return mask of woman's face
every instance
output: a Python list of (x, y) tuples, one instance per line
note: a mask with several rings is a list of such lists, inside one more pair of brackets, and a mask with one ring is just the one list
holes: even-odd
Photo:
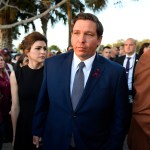
[(46, 57), (47, 53), (47, 46), (45, 42), (43, 41), (37, 41), (32, 45), (30, 50), (27, 54), (29, 61), (31, 61), (35, 63), (43, 63)]
[(3, 69), (5, 64), (4, 60), (2, 56), (0, 56), (0, 69)]

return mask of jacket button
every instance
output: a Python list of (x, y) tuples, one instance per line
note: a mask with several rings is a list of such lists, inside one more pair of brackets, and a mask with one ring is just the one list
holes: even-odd
[(73, 114), (73, 118), (76, 118), (77, 116), (77, 114)]

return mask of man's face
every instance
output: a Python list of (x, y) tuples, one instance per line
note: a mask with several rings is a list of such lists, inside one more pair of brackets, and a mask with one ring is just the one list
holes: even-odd
[(73, 28), (73, 30), (71, 40), (74, 51), (79, 58), (82, 61), (87, 59), (91, 57), (95, 54), (97, 46), (101, 43), (102, 38), (100, 37), (98, 38), (96, 30), (96, 25), (93, 21), (87, 20), (77, 20)]
[(109, 48), (105, 48), (102, 53), (102, 57), (103, 56), (106, 58), (110, 59), (111, 55), (111, 50)]
[(136, 51), (136, 46), (135, 42), (131, 39), (127, 39), (124, 44), (124, 50), (126, 54), (131, 55)]

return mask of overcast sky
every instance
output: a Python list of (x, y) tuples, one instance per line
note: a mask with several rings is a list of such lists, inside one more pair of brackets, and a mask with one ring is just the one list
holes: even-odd
[[(123, 39), (124, 40), (130, 37), (136, 39), (140, 41), (144, 39), (150, 39), (150, 18), (149, 20), (150, 14), (150, 0), (139, 0), (138, 2), (133, 0), (122, 0), (122, 5), (114, 5), (115, 0), (108, 0), (111, 1), (108, 6), (102, 11), (94, 14), (99, 18), (104, 27), (104, 31), (102, 43), (103, 44), (105, 45), (109, 43), (109, 44), (117, 42), (117, 40)], [(48, 42), (48, 46), (55, 45), (56, 45), (62, 50), (66, 49), (68, 45), (68, 26), (63, 25), (60, 21), (53, 28), (49, 22), (47, 34)], [(13, 42), (16, 48), (18, 45), (22, 40), (25, 35), (22, 30), (22, 34), (19, 39)], [(37, 31), (41, 32), (42, 33), (40, 22), (41, 21), (37, 20), (34, 22), (36, 23)], [(93, 12), (87, 9), (84, 11), (87, 12), (93, 13)]]

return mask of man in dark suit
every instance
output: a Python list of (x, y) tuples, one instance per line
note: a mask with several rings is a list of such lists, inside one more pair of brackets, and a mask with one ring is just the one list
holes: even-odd
[[(88, 13), (80, 13), (74, 18), (73, 22), (72, 35), (71, 40), (74, 51), (52, 57), (45, 60), (44, 77), (33, 120), (33, 142), (38, 148), (42, 138), (43, 146), (43, 150), (122, 150), (123, 141), (127, 132), (127, 119), (128, 121), (127, 108), (128, 103), (127, 100), (127, 84), (125, 70), (123, 67), (97, 54), (96, 51), (97, 46), (101, 43), (103, 31), (103, 27), (102, 25), (96, 16)], [(81, 93), (82, 89), (82, 85), (84, 88), (83, 93)], [(81, 68), (78, 64), (84, 64)]]
[[(125, 41), (124, 46), (124, 50), (126, 54), (126, 55), (121, 56), (115, 59), (116, 62), (120, 64), (126, 69), (126, 73), (128, 84), (128, 91), (129, 103), (132, 103), (134, 95), (133, 83), (134, 81), (134, 73), (136, 64), (139, 59), (140, 56), (137, 54), (136, 53), (136, 42), (133, 38), (129, 38)], [(127, 63), (129, 57), (129, 68), (127, 68)]]
[(136, 55), (136, 43), (135, 39), (131, 38), (128, 38), (124, 43), (124, 50), (126, 54), (126, 55), (121, 56), (115, 59), (115, 61), (123, 66), (126, 70), (126, 74), (128, 86), (128, 96), (129, 106), (128, 104), (129, 110), (128, 112), (129, 116), (129, 125), (128, 129), (130, 126), (130, 125), (132, 114), (132, 107), (133, 107), (132, 105), (135, 93), (134, 86), (133, 88), (134, 79), (134, 75), (136, 63), (137, 63), (140, 57), (137, 53)]

